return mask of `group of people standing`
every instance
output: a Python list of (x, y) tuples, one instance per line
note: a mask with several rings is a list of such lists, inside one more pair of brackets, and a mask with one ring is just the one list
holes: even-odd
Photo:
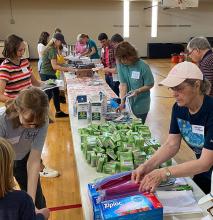
[[(73, 68), (59, 64), (66, 44), (64, 37), (61, 30), (57, 30), (49, 41), (50, 33), (42, 32), (38, 44), (38, 51), (39, 57), (38, 68), (42, 82), (35, 78), (28, 60), (22, 58), (25, 48), (23, 39), (15, 35), (10, 35), (5, 41), (5, 48), (3, 52), (5, 59), (0, 66), (0, 101), (5, 103), (6, 111), (0, 117), (0, 169), (1, 173), (0, 182), (0, 219), (19, 219), (19, 215), (32, 217), (29, 219), (47, 219), (50, 213), (46, 208), (46, 202), (41, 187), (39, 174), (41, 165), (41, 155), (49, 123), (49, 100), (53, 97), (54, 104), (56, 111), (56, 117), (65, 117), (69, 115), (61, 111), (58, 88), (50, 90), (46, 94), (36, 87), (40, 87), (45, 80), (57, 78), (56, 72), (73, 72)], [(211, 85), (213, 81), (213, 53), (211, 47), (206, 38), (200, 37), (191, 40), (187, 46), (188, 54), (196, 64), (189, 62), (180, 63), (173, 67), (166, 78), (160, 84), (169, 87), (176, 101), (173, 107), (169, 133), (167, 140), (151, 158), (132, 172), (132, 180), (140, 184), (140, 191), (154, 191), (159, 184), (172, 176), (181, 177), (194, 175), (194, 180), (205, 193), (210, 193), (211, 175), (213, 163), (213, 102)], [(154, 85), (154, 79), (150, 67), (139, 56), (135, 47), (124, 39), (118, 34), (113, 35), (110, 41), (106, 33), (102, 33), (97, 36), (102, 48), (100, 55), (106, 82), (121, 99), (121, 103), (118, 110), (125, 109), (126, 93), (132, 92), (129, 100), (133, 114), (144, 123), (150, 108), (150, 90)], [(180, 148), (182, 138), (195, 153), (197, 159), (169, 167), (158, 169), (159, 165), (174, 156)], [(99, 58), (97, 46), (86, 34), (79, 34), (78, 39), (79, 44), (86, 46), (80, 50), (76, 46), (76, 52), (94, 59)], [(13, 174), (21, 189), (28, 193), (14, 191)], [(11, 210), (6, 208), (12, 203)]]

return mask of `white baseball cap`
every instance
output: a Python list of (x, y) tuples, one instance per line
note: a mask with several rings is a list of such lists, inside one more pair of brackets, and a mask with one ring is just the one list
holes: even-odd
[(194, 79), (203, 80), (203, 75), (201, 71), (197, 65), (191, 62), (184, 61), (174, 66), (170, 71), (167, 77), (159, 83), (159, 85), (163, 85), (171, 88), (177, 86), (183, 82), (187, 79)]

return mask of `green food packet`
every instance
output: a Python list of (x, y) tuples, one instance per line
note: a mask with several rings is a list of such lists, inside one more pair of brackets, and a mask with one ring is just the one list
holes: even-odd
[(97, 153), (96, 160), (96, 167), (98, 163), (98, 160), (102, 157), (102, 153)]
[(144, 138), (143, 137), (138, 135), (139, 136), (134, 136), (134, 142), (137, 148), (139, 148), (143, 146), (144, 146)]
[(113, 139), (109, 139), (108, 142), (109, 146), (113, 149), (117, 147), (116, 146), (112, 140)]
[(95, 152), (93, 151), (87, 151), (86, 159), (89, 164), (91, 163), (91, 154)]
[(98, 162), (97, 163), (96, 171), (98, 172), (102, 172), (103, 167), (104, 163), (104, 158), (99, 158)]
[(81, 143), (85, 143), (87, 140), (88, 134), (81, 134), (80, 138), (81, 136)]
[(148, 156), (149, 155), (153, 155), (155, 152), (154, 148), (150, 147), (149, 147), (147, 151)]
[(96, 141), (97, 141), (97, 145), (102, 148), (104, 146), (100, 138), (97, 138)]
[(120, 163), (120, 171), (122, 172), (129, 171), (134, 169), (134, 166), (133, 161), (125, 160), (121, 160)]
[(102, 154), (102, 158), (104, 159), (104, 162), (108, 162), (108, 158), (107, 154)]
[(97, 158), (97, 155), (95, 153), (91, 153), (91, 165), (92, 167), (96, 167), (96, 164), (97, 160), (96, 162)]
[(103, 166), (103, 172), (107, 174), (115, 174), (117, 170), (116, 167), (118, 166), (114, 163), (105, 163)]
[(117, 158), (117, 157), (113, 150), (111, 149), (107, 149), (106, 152), (108, 156), (114, 160), (118, 159)]

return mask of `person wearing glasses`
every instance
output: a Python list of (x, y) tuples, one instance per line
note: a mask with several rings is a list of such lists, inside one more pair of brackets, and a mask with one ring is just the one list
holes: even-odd
[(150, 108), (150, 90), (154, 85), (154, 79), (151, 71), (149, 66), (142, 60), (138, 56), (136, 49), (128, 42), (125, 41), (118, 44), (115, 51), (115, 56), (117, 64), (117, 68), (118, 76), (120, 83), (120, 93), (121, 103), (117, 110), (120, 111), (125, 108), (125, 101), (126, 103), (125, 97), (128, 92), (132, 91), (133, 93), (129, 99), (130, 105), (131, 105), (131, 109), (133, 113), (136, 117), (141, 119), (142, 123), (145, 123), (146, 118)]
[(1, 176), (5, 178), (0, 178), (0, 219), (15, 220), (23, 219), (38, 220), (45, 220), (49, 218), (49, 209), (45, 208), (35, 211), (35, 206), (32, 199), (25, 191), (19, 190), (15, 190), (15, 184), (13, 174), (13, 167), (14, 163), (15, 153), (10, 143), (4, 138), (0, 138), (0, 164)]
[[(194, 176), (193, 179), (198, 186), (207, 194), (210, 192), (211, 184), (211, 176), (213, 164), (213, 98), (207, 95), (211, 86), (208, 80), (204, 78), (200, 69), (193, 63), (185, 61), (174, 66), (167, 76), (160, 84), (170, 88), (176, 102), (173, 106), (170, 125), (169, 134), (165, 142), (155, 153), (151, 158), (137, 168), (132, 174), (132, 180), (140, 184), (140, 191), (149, 191), (153, 192), (160, 183), (167, 180), (171, 177), (183, 177)], [(159, 169), (159, 165), (175, 156), (178, 152), (180, 148), (182, 138), (186, 143), (195, 153), (196, 159), (185, 162), (181, 164), (171, 166)]]
[(210, 44), (206, 37), (196, 37), (192, 39), (191, 39), (187, 46), (188, 54), (188, 55), (193, 61), (193, 62), (197, 63), (203, 74), (205, 78), (209, 80), (211, 84), (210, 96), (213, 96), (213, 52)]
[(27, 192), (31, 196), (36, 208), (40, 209), (46, 207), (46, 203), (44, 195), (43, 195), (39, 176), (40, 168), (41, 154), (46, 136), (49, 123), (49, 119), (48, 115), (49, 111), (49, 101), (47, 96), (44, 92), (39, 89), (35, 87), (32, 87), (21, 91), (18, 96), (14, 99), (6, 103), (6, 111), (0, 117), (0, 137), (5, 138), (8, 142), (12, 144), (13, 149), (15, 153), (14, 169), (13, 170), (15, 179), (16, 179), (21, 189)]

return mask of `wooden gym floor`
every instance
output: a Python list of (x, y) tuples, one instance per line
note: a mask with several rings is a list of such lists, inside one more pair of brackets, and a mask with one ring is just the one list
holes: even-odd
[[(72, 142), (72, 136), (70, 130), (70, 124), (69, 119), (57, 119), (55, 123), (50, 124), (42, 156), (45, 165), (59, 171), (61, 175), (56, 178), (42, 178), (42, 185), (45, 197), (46, 197), (48, 207), (57, 207), (80, 204), (81, 202), (79, 191), (78, 180)], [(145, 60), (151, 67), (155, 80), (155, 86), (151, 91), (152, 95), (151, 108), (146, 122), (150, 128), (153, 136), (162, 143), (164, 142), (168, 134), (171, 109), (174, 101), (168, 89), (163, 87), (158, 87), (158, 82), (164, 78), (173, 65), (172, 65), (168, 59), (161, 59), (153, 60)], [(81, 220), (83, 219), (81, 207), (69, 209), (52, 212), (51, 211), (50, 220)], [(194, 158), (191, 150), (186, 147), (184, 143), (183, 143), (179, 152), (175, 158), (178, 163)], [(38, 77), (37, 66), (37, 61), (31, 61), (32, 68), (36, 76)], [(67, 112), (68, 108), (67, 104), (61, 104), (62, 110)], [(52, 103), (50, 107), (54, 110)]]

